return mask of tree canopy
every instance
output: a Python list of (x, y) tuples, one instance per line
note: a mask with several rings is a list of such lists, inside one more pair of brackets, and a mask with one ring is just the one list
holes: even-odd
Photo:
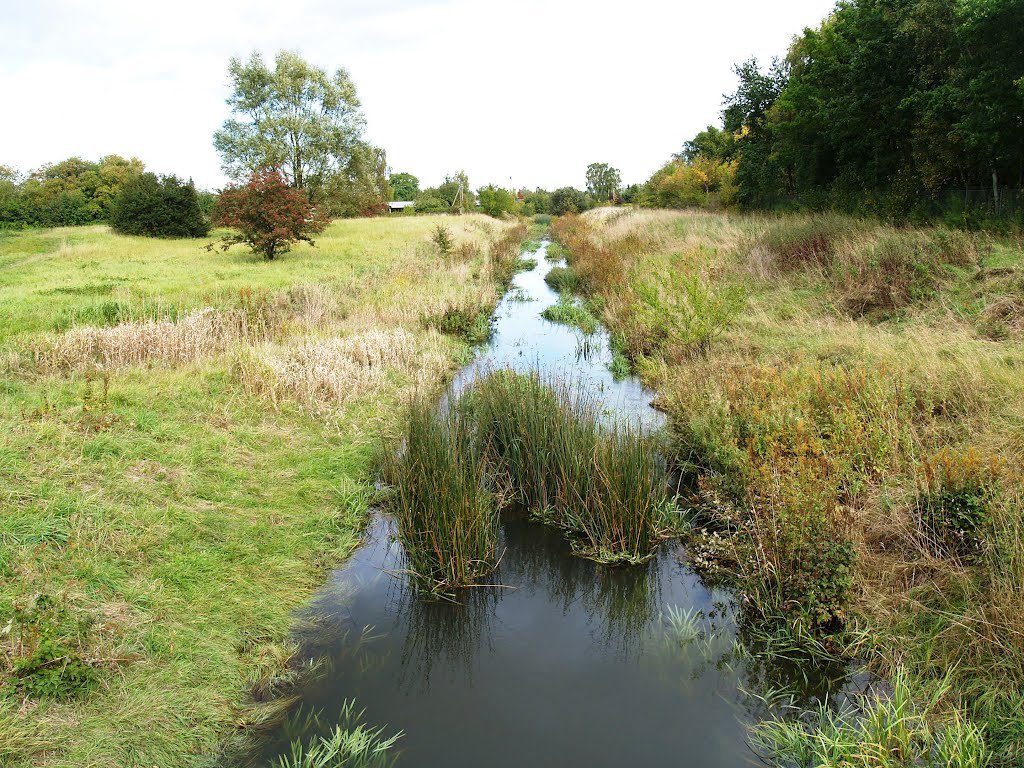
[(685, 144), (677, 160), (692, 164), (699, 156), (734, 163), (739, 200), (748, 206), (788, 204), (861, 210), (899, 217), (935, 210), (947, 200), (996, 187), (1024, 186), (1024, 49), (1020, 37), (1024, 24), (1024, 3), (1015, 0), (845, 0), (817, 29), (807, 29), (793, 41), (786, 58), (763, 69), (754, 59), (737, 66), (738, 88), (725, 98), (722, 129), (712, 126)]
[(233, 91), (227, 101), (233, 114), (214, 135), (214, 146), (221, 155), (224, 172), (236, 182), (246, 180), (255, 172), (277, 167), (288, 185), (306, 190), (311, 201), (316, 202), (335, 175), (351, 170), (353, 158), (365, 144), (362, 138), (365, 122), (354, 83), (345, 69), (339, 69), (330, 77), (324, 69), (311, 65), (294, 51), (281, 51), (276, 56), (273, 70), (267, 66), (259, 53), (253, 53), (246, 63), (234, 56), (229, 62), (229, 73)]
[[(245, 185), (228, 187), (221, 193), (214, 211), (214, 224), (236, 230), (221, 238), (221, 249), (226, 250), (234, 244), (245, 244), (269, 261), (288, 251), (294, 242), (303, 241), (313, 244), (313, 236), (326, 228), (328, 221), (322, 210), (315, 208), (302, 191), (288, 185), (279, 169), (267, 169), (255, 172)], [(207, 248), (212, 250), (215, 244), (210, 244)]]
[(419, 181), (417, 177), (409, 173), (400, 172), (391, 174), (389, 181), (393, 197), (393, 199), (401, 201), (414, 201), (420, 192)]
[(587, 168), (586, 177), (588, 190), (595, 200), (602, 201), (608, 201), (613, 199), (617, 193), (621, 184), (620, 170), (611, 167), (605, 163), (592, 163)]

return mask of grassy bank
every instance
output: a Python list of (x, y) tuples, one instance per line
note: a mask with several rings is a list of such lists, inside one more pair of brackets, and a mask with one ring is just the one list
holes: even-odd
[(982, 730), (995, 765), (1018, 765), (1024, 758), (1024, 634), (1021, 459), (1024, 447), (1024, 271), (1021, 243), (937, 229), (898, 229), (841, 217), (744, 217), (705, 213), (602, 209), (556, 222), (555, 236), (568, 251), (572, 273), (559, 279), (579, 287), (609, 326), (617, 347), (659, 395), (658, 402), (669, 413), (679, 465), (693, 476), (700, 519), (687, 549), (695, 566), (739, 586), (750, 623), (794, 639), (814, 635), (867, 659), (883, 676), (897, 673), (938, 724), (960, 713)]
[[(481, 216), (344, 221), (333, 224), (313, 248), (303, 245), (280, 260), (267, 263), (243, 252), (209, 255), (197, 241), (161, 241), (115, 236), (101, 226), (0, 235), (0, 366), (0, 766), (195, 766), (212, 764), (220, 744), (256, 715), (241, 708), (252, 683), (283, 670), (292, 651), (286, 640), (292, 613), (355, 545), (365, 519), (378, 438), (397, 427), (397, 404), (415, 388), (435, 388), (467, 353), (458, 328), (439, 334), (436, 320), (458, 308), (490, 310), (510, 273), (523, 232)], [(439, 221), (452, 233), (453, 251), (441, 255), (430, 236)]]

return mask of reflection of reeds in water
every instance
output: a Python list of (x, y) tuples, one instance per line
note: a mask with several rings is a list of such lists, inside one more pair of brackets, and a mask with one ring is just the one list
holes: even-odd
[(578, 613), (587, 617), (605, 651), (622, 660), (633, 657), (639, 652), (644, 631), (657, 616), (657, 606), (660, 602), (660, 582), (657, 576), (657, 564), (652, 561), (629, 568), (607, 568), (588, 560), (566, 556), (566, 542), (560, 537), (538, 531), (535, 523), (512, 521), (505, 526), (503, 543), (505, 552), (499, 571), (501, 582), (520, 590), (545, 592), (550, 601), (559, 606), (565, 614)]
[(502, 591), (497, 588), (482, 588), (465, 591), (458, 602), (419, 599), (412, 591), (406, 593), (406, 600), (401, 609), (405, 620), (404, 637), (401, 655), (399, 686), (405, 689), (417, 688), (427, 691), (434, 668), (457, 669), (471, 681), (478, 658), (492, 648), (492, 634), (496, 610)]

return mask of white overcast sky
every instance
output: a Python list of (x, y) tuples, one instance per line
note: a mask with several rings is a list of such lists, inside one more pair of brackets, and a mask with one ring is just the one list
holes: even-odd
[(447, 173), (465, 169), (474, 188), (488, 183), (533, 187), (583, 186), (586, 165), (604, 161), (620, 169), (625, 183), (642, 182), (701, 127), (718, 120), (722, 96), (736, 87), (731, 66), (753, 55), (764, 61), (784, 53), (792, 37), (808, 26), (816, 26), (831, 11), (835, 0), (731, 0), (727, 2), (676, 0), (522, 0), (515, 2), (445, 0), (358, 2), (347, 0), (262, 0), (153, 3), (136, 0), (0, 0), (0, 163), (26, 170), (75, 155), (95, 160), (106, 153), (140, 157), (152, 171), (193, 177), (199, 186), (213, 189), (225, 183), (210, 137), (228, 115), (227, 59), (260, 50), (270, 63), (277, 49), (292, 49), (328, 71), (346, 67), (357, 86), (368, 123), (367, 138), (386, 149), (391, 168), (416, 174), (423, 186), (438, 184)]

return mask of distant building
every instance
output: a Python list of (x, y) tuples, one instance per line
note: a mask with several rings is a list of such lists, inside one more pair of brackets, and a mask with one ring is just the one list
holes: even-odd
[(415, 201), (390, 201), (388, 204), (390, 213), (401, 213), (408, 208), (415, 208)]

